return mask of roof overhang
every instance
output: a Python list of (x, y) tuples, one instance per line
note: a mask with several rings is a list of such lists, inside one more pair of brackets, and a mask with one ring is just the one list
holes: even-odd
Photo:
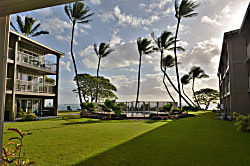
[(242, 23), (240, 29), (240, 33), (243, 31), (247, 21), (248, 21), (249, 17), (248, 19), (249, 15), (250, 9), (250, 1), (245, 15)]
[(0, 16), (4, 16), (8, 15), (22, 12), (32, 10), (37, 9), (54, 6), (59, 5), (60, 5), (77, 1), (80, 1), (78, 0), (0, 0)]
[(10, 30), (10, 34), (11, 33), (17, 36), (18, 38), (19, 36), (21, 41), (24, 40), (25, 40), (31, 43), (43, 48), (43, 49), (48, 51), (46, 51), (47, 53), (48, 54), (53, 54), (58, 56), (61, 57), (59, 58), (64, 57), (64, 53), (61, 52), (49, 47), (34, 40), (30, 38), (19, 33), (12, 30)]

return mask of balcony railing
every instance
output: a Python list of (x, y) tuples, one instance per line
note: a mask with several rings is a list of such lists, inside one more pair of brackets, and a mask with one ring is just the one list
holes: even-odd
[(56, 71), (56, 64), (52, 62), (47, 61), (42, 59), (38, 56), (34, 56), (27, 53), (25, 53), (21, 51), (19, 51), (18, 54), (19, 54), (18, 59), (18, 61), (24, 64), (30, 65), (31, 66), (36, 67), (47, 70), (52, 71)]
[(54, 94), (55, 92), (55, 86), (51, 84), (43, 83), (35, 83), (31, 81), (17, 80), (15, 81), (17, 81), (16, 86), (16, 91), (26, 92), (37, 93), (41, 93)]

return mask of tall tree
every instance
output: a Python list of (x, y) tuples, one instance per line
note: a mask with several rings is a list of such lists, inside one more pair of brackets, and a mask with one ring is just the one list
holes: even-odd
[[(94, 47), (94, 49), (96, 53), (97, 57), (98, 55), (98, 60), (97, 75), (97, 81), (99, 77), (99, 71), (100, 67), (101, 59), (106, 57), (115, 50), (111, 49), (110, 50), (110, 45), (105, 43), (100, 43), (99, 48), (98, 50), (97, 45), (95, 42)], [(98, 85), (97, 83), (96, 98), (96, 103), (98, 99)]]
[(10, 24), (11, 26), (14, 30), (23, 34), (26, 36), (30, 37), (31, 36), (33, 37), (38, 36), (44, 34), (49, 34), (49, 32), (47, 31), (43, 31), (45, 30), (38, 31), (39, 26), (40, 28), (40, 23), (39, 23), (35, 25), (36, 20), (35, 19), (31, 17), (25, 16), (24, 21), (23, 21), (19, 15), (16, 15), (16, 23), (17, 21), (19, 32), (12, 22)]
[[(167, 31), (163, 31), (165, 32), (162, 32), (161, 36), (157, 38), (154, 34), (155, 33), (151, 33), (151, 35), (154, 41), (157, 46), (157, 47), (152, 48), (156, 51), (159, 51), (161, 56), (160, 67), (161, 70), (164, 74), (163, 82), (165, 78), (166, 77), (171, 85), (177, 93), (179, 93), (178, 90), (168, 75), (166, 71), (167, 66), (168, 67), (172, 67), (175, 66), (175, 58), (170, 55), (166, 55), (168, 56), (164, 57), (164, 50), (171, 51), (175, 48), (173, 47), (174, 41), (174, 37), (171, 37), (172, 33)], [(188, 105), (192, 105), (182, 96), (181, 96), (185, 101)], [(165, 86), (169, 94), (173, 101), (174, 101), (173, 97), (171, 97), (172, 96), (168, 90), (166, 86)], [(178, 50), (183, 51), (185, 50), (181, 47), (177, 47)], [(164, 84), (165, 85), (165, 81)]]
[[(78, 74), (77, 69), (73, 52), (73, 48), (74, 36), (75, 25), (78, 23), (83, 24), (85, 24), (91, 21), (91, 20), (87, 18), (91, 17), (94, 13), (92, 13), (88, 14), (90, 10), (88, 6), (84, 6), (86, 5), (82, 2), (76, 2), (72, 4), (65, 5), (65, 9), (64, 7), (65, 12), (69, 18), (72, 23), (72, 28), (71, 45), (71, 55), (74, 67), (75, 73), (76, 76), (79, 75)], [(82, 107), (82, 100), (80, 91), (80, 87), (78, 79), (78, 77), (76, 77), (76, 80), (77, 85), (78, 89), (78, 93), (81, 107)]]
[(193, 66), (195, 67), (192, 67), (189, 73), (189, 75), (192, 80), (192, 89), (194, 97), (195, 100), (199, 108), (201, 108), (199, 102), (196, 97), (195, 92), (195, 86), (194, 88), (195, 83), (195, 79), (209, 78), (207, 77), (209, 77), (206, 73), (205, 75), (205, 71), (199, 67), (197, 66)]
[[(161, 52), (160, 53), (161, 56), (160, 61), (160, 69), (165, 71), (166, 74), (166, 68), (168, 67), (170, 68), (174, 66), (174, 61), (171, 61), (171, 55), (165, 58), (164, 60), (164, 50), (171, 51), (169, 50), (173, 50), (174, 41), (174, 37), (170, 37), (172, 36), (172, 33), (167, 31), (163, 31), (165, 32), (162, 32), (160, 37), (156, 37), (154, 33), (155, 32), (151, 33), (151, 35), (156, 45), (157, 46), (152, 49), (155, 51)], [(166, 75), (164, 73), (163, 79), (163, 83), (166, 89), (168, 94), (172, 100), (174, 103), (175, 101), (168, 88), (166, 83), (165, 82), (165, 77)]]
[(137, 44), (139, 55), (139, 63), (138, 78), (137, 94), (136, 100), (136, 104), (135, 107), (137, 110), (139, 96), (140, 82), (141, 65), (141, 61), (143, 53), (144, 54), (149, 54), (153, 52), (152, 48), (154, 47), (150, 46), (151, 40), (149, 40), (145, 38), (143, 38), (143, 39), (139, 37), (137, 40)]
[(183, 75), (181, 79), (182, 89), (183, 93), (188, 100), (195, 106), (195, 105), (191, 99), (187, 96), (184, 90), (184, 85), (186, 85), (190, 83), (190, 76), (188, 74), (184, 74), (186, 75)]
[[(106, 77), (99, 76), (99, 80), (97, 82), (97, 77), (86, 73), (82, 74), (78, 74), (78, 79), (80, 84), (81, 94), (85, 102), (91, 102), (91, 103), (95, 100), (96, 96), (97, 84), (99, 84), (99, 91), (98, 100), (111, 99), (117, 99), (117, 97), (115, 94), (115, 93), (117, 90), (117, 88), (111, 83), (109, 79), (105, 78)], [(78, 94), (78, 90), (74, 88), (73, 92)], [(74, 81), (76, 81), (76, 77), (75, 76)]]
[(181, 2), (179, 5), (178, 1), (180, 0), (175, 0), (175, 12), (176, 12), (175, 16), (177, 19), (177, 25), (175, 37), (175, 41), (174, 52), (175, 56), (176, 70), (176, 74), (178, 86), (179, 94), (179, 106), (181, 109), (181, 91), (179, 75), (178, 66), (177, 49), (177, 40), (178, 36), (179, 28), (181, 21), (182, 18), (186, 18), (193, 17), (199, 15), (193, 11), (200, 5), (195, 2), (191, 0), (181, 0)]
[(205, 105), (205, 110), (208, 110), (209, 106), (211, 102), (216, 103), (217, 103), (220, 98), (220, 95), (218, 91), (213, 89), (207, 88), (203, 89), (199, 89), (201, 90), (195, 92), (196, 97), (200, 104)]

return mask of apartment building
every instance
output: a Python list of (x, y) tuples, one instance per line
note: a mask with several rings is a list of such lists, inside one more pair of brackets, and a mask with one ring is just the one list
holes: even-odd
[(225, 33), (223, 41), (221, 54), (218, 71), (219, 82), (220, 92), (220, 102), (221, 110), (228, 114), (232, 114), (233, 112), (237, 112), (241, 114), (250, 114), (250, 12), (250, 5), (249, 5), (242, 24), (240, 29), (228, 32)]
[[(57, 115), (58, 109), (58, 102), (59, 70), (60, 58), (64, 56), (64, 54), (58, 51), (44, 45), (18, 33), (14, 31), (10, 31), (9, 44), (9, 48), (7, 64), (7, 80), (6, 89), (5, 112), (5, 120), (15, 120), (19, 116), (18, 112), (22, 111), (26, 112), (31, 111), (37, 114), (44, 115)], [(54, 79), (56, 83), (49, 83), (45, 77), (49, 77)]]

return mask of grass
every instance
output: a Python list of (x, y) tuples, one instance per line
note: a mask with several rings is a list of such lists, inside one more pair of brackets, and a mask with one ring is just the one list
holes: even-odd
[(5, 142), (13, 134), (6, 130), (9, 127), (16, 127), (22, 130), (32, 132), (32, 136), (26, 136), (24, 140), (24, 145), (26, 149), (26, 157), (36, 161), (37, 165), (100, 165), (104, 166), (109, 165), (127, 165), (134, 166), (146, 165), (197, 166), (207, 166), (211, 165), (222, 166), (233, 166), (237, 165), (244, 166), (249, 166), (250, 160), (250, 133), (246, 133), (236, 130), (233, 122), (216, 120), (215, 114), (208, 112), (204, 113), (198, 112), (196, 117), (172, 121), (133, 121), (129, 120), (117, 121), (105, 121), (89, 119), (81, 119), (76, 116), (65, 116), (62, 118), (51, 119), (32, 122), (21, 122), (5, 124), (4, 137)]

